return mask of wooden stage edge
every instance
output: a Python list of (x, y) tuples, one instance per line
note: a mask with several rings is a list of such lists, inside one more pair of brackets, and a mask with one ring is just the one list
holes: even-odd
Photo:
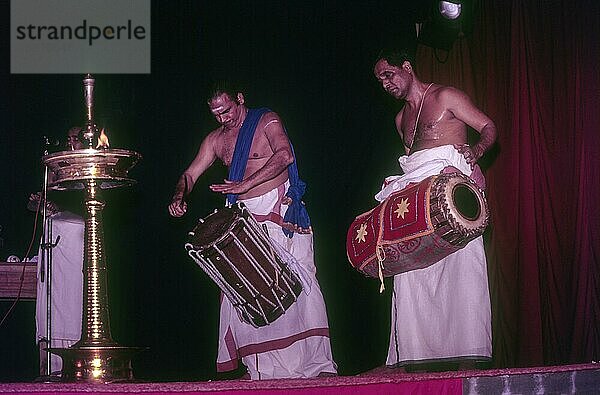
[(225, 394), (229, 395), (244, 394), (272, 395), (277, 394), (323, 394), (327, 395), (374, 394), (378, 395), (410, 393), (415, 394), (441, 393), (452, 394), (528, 394), (539, 393), (600, 394), (600, 363), (595, 363), (584, 364), (542, 367), (423, 373), (398, 373), (392, 372), (309, 379), (290, 379), (255, 381), (241, 380), (197, 382), (147, 382), (102, 384), (80, 383), (0, 383), (0, 393), (22, 393), (46, 395), (63, 393), (76, 394), (104, 393), (119, 394), (133, 393), (156, 394), (181, 393), (192, 394)]

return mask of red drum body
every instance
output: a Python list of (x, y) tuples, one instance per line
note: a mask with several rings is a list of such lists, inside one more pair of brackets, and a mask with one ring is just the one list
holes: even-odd
[(379, 277), (380, 271), (386, 277), (413, 270), (428, 267), (461, 248), (483, 233), (489, 221), (489, 211), (484, 192), (468, 177), (460, 173), (434, 175), (416, 184), (410, 184), (403, 189), (392, 194), (372, 210), (357, 217), (351, 225), (347, 235), (347, 256), (353, 267), (369, 277)]
[(216, 284), (235, 307), (241, 319), (255, 327), (260, 327), (270, 324), (283, 314), (296, 300), (302, 290), (302, 286), (296, 274), (289, 269), (287, 265), (274, 249), (266, 233), (242, 204), (214, 211), (204, 219), (200, 219), (193, 231), (189, 232), (189, 239), (185, 246), (189, 256), (197, 263)]

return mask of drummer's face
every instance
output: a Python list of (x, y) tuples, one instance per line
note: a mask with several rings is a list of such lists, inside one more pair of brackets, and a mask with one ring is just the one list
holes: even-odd
[(235, 101), (226, 93), (221, 93), (221, 94), (213, 98), (208, 102), (210, 110), (217, 122), (227, 128), (231, 128), (242, 122), (240, 118), (243, 116), (243, 97), (240, 93)]
[(403, 63), (401, 67), (389, 64), (387, 60), (381, 59), (375, 64), (374, 71), (375, 76), (382, 85), (385, 91), (397, 99), (405, 99), (408, 93), (412, 76), (410, 72), (411, 68), (410, 63), (406, 61)]

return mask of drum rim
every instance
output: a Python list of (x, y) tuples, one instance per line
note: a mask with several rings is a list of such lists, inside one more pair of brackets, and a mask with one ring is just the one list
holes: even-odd
[[(485, 196), (485, 192), (469, 177), (462, 173), (448, 173), (442, 179), (443, 186), (441, 192), (445, 197), (443, 204), (444, 208), (441, 210), (447, 220), (451, 221), (467, 234), (475, 233), (479, 233), (488, 226), (489, 218), (489, 207)], [(469, 218), (462, 214), (454, 203), (454, 192), (458, 186), (464, 186), (474, 194), (479, 204), (479, 216), (474, 219)]]
[(187, 244), (189, 244), (195, 249), (199, 251), (203, 251), (214, 246), (224, 240), (239, 222), (242, 217), (243, 212), (243, 208), (236, 204), (229, 207), (224, 207), (220, 210), (216, 209), (211, 213), (204, 217), (199, 219), (196, 225), (192, 231), (187, 233), (189, 235), (194, 234), (195, 237), (197, 228), (202, 224), (204, 224), (206, 220), (217, 213), (222, 210), (231, 210), (232, 215), (231, 220), (224, 232), (207, 244), (197, 245), (189, 240)]

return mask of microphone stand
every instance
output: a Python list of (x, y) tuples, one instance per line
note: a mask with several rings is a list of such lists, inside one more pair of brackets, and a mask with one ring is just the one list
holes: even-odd
[[(40, 381), (51, 381), (52, 373), (52, 368), (51, 361), (52, 355), (49, 350), (52, 346), (52, 266), (53, 248), (59, 243), (60, 237), (59, 235), (54, 243), (53, 241), (52, 217), (47, 214), (47, 197), (49, 170), (47, 165), (44, 166), (44, 176), (42, 192), (42, 233), (40, 249), (41, 249), (40, 276), (40, 281), (46, 284), (46, 339), (47, 345), (46, 350), (46, 357), (45, 376), (42, 376)], [(49, 143), (46, 138), (46, 147), (44, 151), (44, 156), (48, 155), (48, 149)]]

